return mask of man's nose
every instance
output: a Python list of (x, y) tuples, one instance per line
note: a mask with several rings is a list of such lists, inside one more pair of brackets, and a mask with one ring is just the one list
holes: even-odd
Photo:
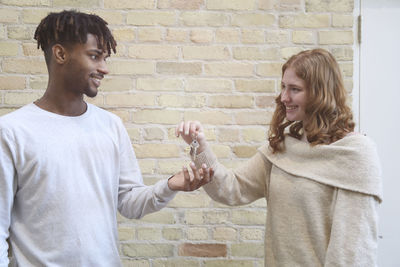
[(102, 62), (101, 60), (100, 67), (99, 65), (98, 71), (105, 75), (109, 73), (108, 66), (107, 67), (107, 62), (103, 60)]

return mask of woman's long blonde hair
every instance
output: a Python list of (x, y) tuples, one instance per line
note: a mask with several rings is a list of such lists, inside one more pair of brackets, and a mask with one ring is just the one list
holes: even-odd
[(354, 123), (351, 109), (347, 106), (346, 101), (347, 92), (344, 87), (340, 69), (334, 57), (327, 51), (323, 49), (315, 49), (301, 52), (291, 57), (282, 67), (282, 77), (286, 69), (292, 68), (298, 77), (305, 81), (307, 102), (305, 111), (306, 117), (303, 121), (288, 121), (286, 118), (286, 110), (284, 105), (281, 101), (281, 94), (275, 99), (276, 107), (271, 123), (269, 133), (269, 144), (274, 153), (284, 151), (283, 142), (285, 138), (285, 128), (290, 125), (288, 135), (300, 139), (304, 129), (307, 134), (307, 139), (311, 145), (328, 144), (335, 142), (354, 130)]

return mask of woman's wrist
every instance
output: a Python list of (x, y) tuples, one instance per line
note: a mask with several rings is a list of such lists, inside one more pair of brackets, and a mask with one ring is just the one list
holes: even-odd
[(197, 154), (199, 154), (206, 150), (206, 145), (202, 145), (204, 146), (199, 146), (199, 148), (197, 150)]

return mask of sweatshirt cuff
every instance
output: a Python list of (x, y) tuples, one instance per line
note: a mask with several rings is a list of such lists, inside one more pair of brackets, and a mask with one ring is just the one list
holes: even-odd
[[(201, 168), (201, 166), (204, 162), (208, 168), (211, 167), (215, 170), (215, 168), (218, 162), (216, 157), (215, 155), (209, 146), (207, 146), (205, 150), (200, 153), (196, 155), (196, 159), (194, 161), (195, 164), (197, 169)], [(191, 155), (192, 161), (193, 159), (193, 155)]]
[(168, 179), (162, 179), (164, 180), (158, 181), (155, 185), (154, 192), (160, 202), (168, 202), (173, 199), (178, 192), (179, 191), (174, 191), (169, 188), (168, 183)]

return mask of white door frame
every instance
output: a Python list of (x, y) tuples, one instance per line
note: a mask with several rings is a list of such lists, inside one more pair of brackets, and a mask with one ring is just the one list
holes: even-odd
[[(379, 210), (380, 220), (378, 235), (378, 260), (379, 266), (388, 267), (400, 267), (400, 162), (399, 158), (400, 144), (400, 139), (398, 135), (400, 131), (400, 114), (399, 110), (400, 94), (400, 73), (397, 68), (400, 61), (400, 38), (399, 34), (400, 26), (400, 0), (355, 0), (354, 5), (354, 36), (356, 41), (354, 45), (354, 75), (353, 108), (359, 131), (366, 134), (376, 142), (382, 167), (383, 179), (383, 202)], [(358, 17), (361, 13), (361, 44), (358, 43)]]

